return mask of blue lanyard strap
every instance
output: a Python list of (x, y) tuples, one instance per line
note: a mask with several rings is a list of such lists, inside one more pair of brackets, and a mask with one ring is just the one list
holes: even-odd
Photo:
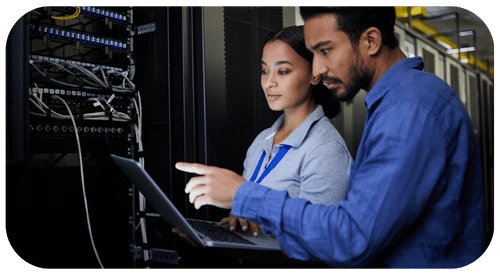
[(263, 152), (256, 167), (250, 180), (250, 181), (254, 182), (257, 176), (263, 161), (265, 157), (266, 153), (264, 150)]
[[(282, 145), (279, 151), (273, 159), (266, 168), (262, 174), (256, 182), (256, 183), (260, 183), (276, 166), (282, 159), (291, 147), (290, 145)], [(265, 157), (266, 153), (264, 150), (250, 180), (251, 181), (255, 181), (262, 164)]]

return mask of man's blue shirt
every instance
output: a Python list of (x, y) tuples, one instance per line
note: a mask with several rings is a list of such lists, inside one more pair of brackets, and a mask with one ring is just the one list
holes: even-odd
[(351, 170), (347, 198), (335, 206), (312, 204), (303, 199), (288, 197), (286, 193), (269, 189), (252, 182), (245, 182), (238, 190), (233, 201), (232, 214), (261, 224), (264, 230), (278, 237), (282, 249), (289, 257), (305, 260), (320, 260), (335, 266), (430, 267), (460, 267), (470, 264), (481, 256), (486, 247), (483, 185), (479, 151), (470, 119), (464, 107), (450, 86), (433, 74), (422, 71), (423, 63), (421, 57), (403, 59), (387, 71), (368, 93), (365, 100), (367, 115), (363, 135)]

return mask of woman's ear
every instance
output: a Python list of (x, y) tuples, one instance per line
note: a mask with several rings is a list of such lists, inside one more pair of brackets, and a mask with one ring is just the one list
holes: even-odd
[(315, 76), (317, 77), (313, 77), (311, 81), (311, 84), (316, 85), (321, 81), (321, 76)]

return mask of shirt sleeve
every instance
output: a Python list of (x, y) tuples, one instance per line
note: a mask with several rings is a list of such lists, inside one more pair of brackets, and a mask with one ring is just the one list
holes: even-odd
[(336, 204), (345, 199), (348, 187), (350, 167), (352, 159), (348, 151), (335, 140), (322, 144), (315, 149), (305, 155), (300, 173), (300, 192), (298, 197), (303, 198), (312, 202), (329, 205)]
[(423, 212), (427, 205), (432, 205), (441, 192), (440, 179), (444, 169), (446, 160), (446, 149), (438, 119), (424, 108), (411, 104), (406, 104), (403, 113), (401, 108), (393, 108), (384, 111), (385, 120), (373, 117), (368, 127), (369, 137), (362, 141), (362, 146), (366, 146), (364, 160), (351, 171), (351, 187), (345, 200), (334, 206), (312, 204), (303, 199), (288, 197), (286, 193), (273, 190), (248, 182), (244, 183), (238, 190), (233, 201), (233, 213), (262, 225), (264, 229), (277, 237), (284, 252), (290, 257), (302, 260), (318, 259), (335, 266), (359, 266), (369, 263), (381, 250), (390, 245), (392, 241), (399, 239), (412, 222)]

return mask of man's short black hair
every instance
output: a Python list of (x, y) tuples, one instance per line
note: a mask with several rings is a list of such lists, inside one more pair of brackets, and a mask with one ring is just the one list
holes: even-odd
[(390, 48), (394, 48), (398, 46), (398, 42), (394, 34), (394, 28), (396, 17), (394, 7), (300, 7), (300, 13), (304, 21), (306, 21), (317, 16), (325, 14), (334, 14), (336, 17), (339, 30), (345, 32), (348, 36), (353, 46), (357, 46), (361, 35), (364, 31), (370, 27), (376, 27), (381, 31), (382, 37), (382, 44)]

